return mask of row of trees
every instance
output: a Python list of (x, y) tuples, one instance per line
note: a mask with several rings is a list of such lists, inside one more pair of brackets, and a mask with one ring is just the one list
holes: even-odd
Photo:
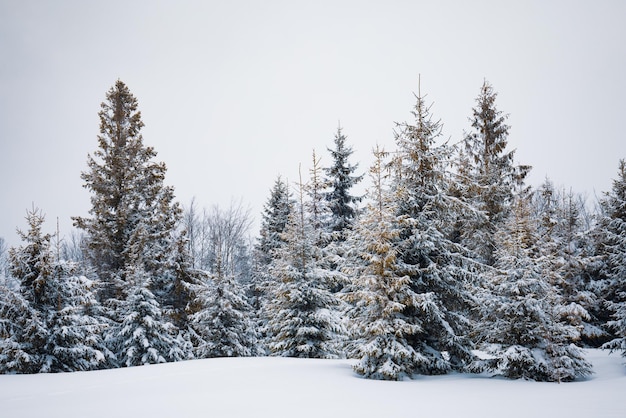
[(90, 216), (73, 219), (83, 237), (61, 246), (41, 230), (44, 216), (34, 209), (27, 214), (28, 231), (22, 234), (24, 245), (8, 250), (8, 275), (0, 303), (0, 369), (4, 372), (32, 373), (96, 369), (221, 356), (271, 355), (324, 358), (349, 357), (357, 359), (355, 371), (371, 379), (398, 379), (415, 374), (489, 371), (509, 377), (566, 382), (592, 373), (579, 346), (603, 346), (626, 353), (626, 167), (622, 160), (612, 191), (601, 200), (597, 213), (590, 213), (580, 196), (557, 190), (548, 180), (534, 191), (523, 183), (530, 167), (516, 164), (513, 151), (506, 150), (509, 127), (495, 103), (498, 94), (485, 81), (473, 109), (470, 130), (457, 145), (442, 141), (441, 123), (433, 117), (424, 96), (418, 92), (411, 122), (396, 124), (396, 150), (374, 149), (367, 195), (356, 196), (353, 189), (364, 177), (350, 160), (353, 151), (340, 127), (335, 136), (331, 167), (322, 167), (315, 153), (308, 178), (292, 185), (277, 177), (263, 211), (258, 240), (249, 240), (250, 214), (236, 203), (227, 209), (198, 210), (193, 201), (185, 211), (174, 199), (174, 189), (164, 185), (165, 164), (154, 162), (155, 151), (143, 144), (137, 101), (124, 84), (118, 80), (101, 106), (99, 148), (88, 160), (89, 170), (81, 175), (92, 194)]

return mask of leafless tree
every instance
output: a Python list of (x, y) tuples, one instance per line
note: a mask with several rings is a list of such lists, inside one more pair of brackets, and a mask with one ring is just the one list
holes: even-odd
[(245, 208), (241, 202), (232, 202), (226, 210), (214, 205), (211, 209), (202, 211), (202, 216), (199, 215), (193, 199), (191, 204), (185, 211), (183, 219), (189, 241), (189, 251), (194, 267), (211, 272), (219, 278), (228, 276), (244, 280), (250, 269), (250, 246), (249, 233), (252, 222), (249, 208)]

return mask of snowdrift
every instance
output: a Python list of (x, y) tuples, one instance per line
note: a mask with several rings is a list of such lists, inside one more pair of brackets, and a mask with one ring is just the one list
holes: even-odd
[(365, 380), (353, 373), (350, 360), (325, 360), (278, 358), (225, 358), (191, 361), (104, 371), (31, 375), (0, 375), (0, 415), (7, 418), (28, 417), (68, 418), (73, 417), (148, 417), (152, 418), (191, 417), (397, 417), (586, 417), (626, 417), (626, 402), (622, 399), (626, 389), (626, 370), (619, 355), (597, 350), (586, 350), (587, 357), (594, 365), (594, 375), (586, 380), (563, 384), (514, 381), (482, 375), (456, 374), (430, 377), (422, 376), (400, 382)]

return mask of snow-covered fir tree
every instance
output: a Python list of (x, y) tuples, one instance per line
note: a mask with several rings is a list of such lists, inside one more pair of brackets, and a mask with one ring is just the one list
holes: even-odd
[(228, 357), (235, 357), (250, 356), (260, 354), (258, 347), (258, 337), (252, 309), (246, 298), (245, 289), (231, 276), (205, 275), (202, 288), (197, 294), (195, 302), (200, 307), (190, 318), (190, 327), (193, 333), (194, 349), (195, 358)]
[(550, 278), (551, 263), (546, 263), (536, 244), (539, 239), (531, 218), (527, 197), (519, 197), (511, 214), (495, 236), (497, 249), (494, 254), (496, 261), (494, 268), (490, 271), (489, 286), (480, 306), (482, 320), (478, 329), (478, 340), (486, 344), (482, 347), (492, 357), (484, 363), (496, 373), (512, 379), (522, 378), (534, 380), (563, 382), (586, 376), (591, 373), (591, 364), (586, 361), (582, 350), (570, 342), (580, 333), (573, 326), (563, 321), (559, 311), (560, 297)]
[(128, 296), (121, 305), (121, 323), (107, 335), (111, 347), (117, 348), (117, 360), (120, 366), (128, 367), (148, 364), (152, 364), (183, 360), (189, 358), (189, 353), (185, 352), (186, 344), (181, 339), (173, 324), (165, 320), (160, 305), (151, 291), (151, 278), (139, 265), (134, 272), (127, 271), (127, 277), (132, 283)]
[(508, 117), (496, 108), (497, 94), (491, 85), (485, 80), (482, 86), (470, 119), (472, 128), (465, 136), (457, 165), (460, 176), (460, 185), (463, 197), (469, 201), (475, 208), (483, 212), (486, 216), (483, 221), (478, 223), (473, 219), (468, 222), (462, 222), (459, 229), (461, 242), (475, 252), (481, 261), (489, 265), (493, 264), (494, 234), (499, 225), (506, 219), (517, 188), (521, 185), (529, 170), (530, 166), (515, 165), (514, 160), (515, 151), (506, 151), (510, 126), (505, 123)]
[(420, 363), (424, 360), (421, 354), (415, 351), (410, 342), (411, 337), (423, 331), (419, 319), (412, 314), (426, 299), (412, 290), (411, 279), (401, 268), (399, 257), (399, 239), (401, 231), (394, 197), (385, 185), (386, 178), (384, 164), (386, 153), (378, 147), (374, 151), (375, 162), (370, 169), (372, 185), (367, 194), (369, 201), (362, 217), (358, 219), (347, 242), (358, 253), (356, 263), (349, 270), (352, 281), (347, 292), (342, 296), (353, 305), (351, 311), (353, 340), (351, 357), (358, 359), (358, 363), (354, 366), (355, 371), (367, 378), (391, 380), (399, 380), (406, 376), (410, 376), (420, 368)]
[[(143, 126), (137, 100), (122, 81), (118, 80), (108, 92), (99, 112), (100, 130), (98, 137), (98, 149), (88, 157), (89, 170), (81, 174), (85, 188), (92, 192), (90, 217), (74, 217), (74, 224), (85, 233), (85, 256), (94, 273), (100, 290), (99, 299), (105, 308), (111, 331), (118, 329), (121, 323), (128, 322), (129, 309), (128, 298), (148, 295), (139, 291), (137, 283), (148, 283), (151, 288), (143, 289), (154, 297), (161, 314), (179, 311), (180, 306), (174, 307), (174, 303), (187, 305), (179, 300), (185, 293), (176, 293), (180, 288), (177, 284), (184, 263), (176, 262), (174, 255), (178, 253), (179, 241), (184, 239), (177, 230), (181, 215), (181, 207), (174, 200), (174, 188), (164, 185), (166, 167), (164, 163), (155, 162), (156, 153), (153, 148), (144, 145), (141, 130)], [(140, 360), (131, 359), (125, 354), (122, 363), (135, 364)], [(113, 353), (119, 353), (118, 345), (109, 347)], [(174, 359), (175, 355), (170, 356), (160, 353), (164, 359)], [(140, 278), (128, 276), (140, 274)], [(108, 338), (109, 343), (116, 340)]]
[(167, 303), (173, 288), (171, 258), (167, 256), (176, 249), (176, 226), (181, 217), (181, 208), (174, 200), (174, 188), (164, 185), (166, 164), (153, 161), (156, 155), (154, 148), (144, 146), (141, 130), (143, 126), (137, 100), (122, 81), (118, 80), (108, 92), (99, 112), (100, 123), (99, 148), (88, 159), (89, 170), (81, 174), (85, 188), (92, 192), (90, 217), (74, 217), (75, 225), (85, 232), (86, 256), (95, 271), (102, 290), (100, 297), (102, 301), (114, 300), (123, 301), (127, 295), (128, 281), (126, 274), (133, 263), (129, 259), (129, 247), (139, 227), (148, 237), (142, 250), (144, 256), (142, 270), (150, 275), (153, 290), (161, 303)]
[(326, 245), (330, 240), (331, 222), (331, 213), (330, 206), (324, 195), (324, 189), (326, 189), (326, 181), (322, 176), (322, 169), (319, 156), (318, 158), (314, 149), (312, 155), (312, 166), (309, 171), (310, 177), (308, 183), (301, 186), (307, 197), (304, 203), (304, 209), (308, 216), (311, 227), (315, 234), (315, 244), (320, 247)]
[(10, 250), (10, 268), (12, 276), (20, 283), (17, 289), (6, 289), (0, 313), (4, 338), (0, 346), (0, 363), (5, 372), (27, 373), (90, 370), (104, 367), (105, 361), (112, 356), (104, 347), (102, 338), (103, 324), (90, 313), (99, 311), (93, 291), (93, 282), (82, 276), (77, 275), (77, 266), (60, 260), (54, 260), (51, 249), (51, 236), (42, 232), (44, 217), (39, 210), (27, 211), (28, 232), (18, 231), (25, 245)]
[(351, 147), (346, 144), (346, 137), (343, 133), (341, 127), (338, 128), (334, 138), (334, 149), (328, 149), (332, 157), (333, 165), (325, 169), (327, 182), (329, 187), (326, 195), (332, 215), (330, 228), (334, 232), (340, 233), (339, 238), (343, 239), (341, 234), (346, 228), (350, 228), (357, 215), (357, 206), (362, 198), (352, 194), (352, 189), (363, 179), (363, 175), (355, 175), (359, 164), (351, 164), (349, 160), (354, 151)]
[[(191, 357), (191, 346), (182, 338), (182, 334), (164, 314), (164, 309), (163, 305), (153, 291), (155, 286), (153, 281), (158, 279), (159, 272), (147, 270), (145, 266), (150, 265), (146, 258), (154, 255), (144, 250), (150, 247), (149, 243), (153, 236), (147, 226), (140, 224), (134, 231), (129, 240), (126, 256), (128, 261), (122, 276), (126, 278), (125, 292), (128, 296), (118, 304), (116, 312), (116, 320), (110, 327), (106, 334), (106, 339), (113, 352), (117, 354), (118, 364), (122, 366), (132, 366), (182, 360)], [(172, 273), (172, 280), (171, 285), (176, 288), (176, 270)], [(176, 291), (172, 291), (171, 295), (176, 295)]]
[(0, 303), (0, 373), (37, 373), (41, 371), (45, 354), (43, 348), (48, 337), (47, 327), (40, 313), (32, 307), (31, 303), (27, 300), (21, 292), (3, 285), (0, 289), (1, 294)]
[(608, 324), (615, 334), (615, 338), (611, 341), (604, 345), (604, 347), (613, 350), (621, 351), (622, 356), (626, 357), (626, 160), (620, 160), (617, 178), (613, 182), (612, 191), (605, 196), (601, 203), (602, 212), (599, 222), (600, 234), (600, 250), (604, 260), (604, 273), (607, 279), (606, 294), (608, 306), (613, 313), (612, 319)]
[(261, 342), (265, 342), (267, 339), (264, 333), (268, 319), (265, 314), (267, 312), (266, 305), (272, 297), (271, 287), (276, 281), (269, 272), (268, 268), (279, 249), (285, 245), (283, 237), (293, 206), (292, 197), (287, 183), (278, 175), (270, 191), (270, 195), (263, 209), (259, 236), (254, 249), (254, 259), (251, 288), (251, 297), (250, 302), (257, 314), (258, 327)]
[(56, 300), (56, 309), (51, 309), (47, 317), (47, 326), (50, 334), (44, 350), (51, 355), (50, 367), (48, 371), (57, 372), (83, 371), (104, 368), (114, 361), (114, 354), (107, 349), (102, 338), (107, 325), (97, 315), (100, 311), (95, 295), (95, 282), (84, 276), (76, 274), (77, 266), (69, 264), (56, 264), (54, 280), (50, 284), (50, 289), (53, 294), (52, 300)]
[(574, 326), (578, 333), (573, 339), (577, 344), (583, 342), (589, 343), (604, 337), (606, 333), (596, 324), (597, 320), (592, 317), (592, 312), (597, 311), (599, 300), (593, 291), (586, 269), (589, 259), (589, 233), (583, 228), (582, 215), (585, 210), (583, 201), (572, 193), (558, 193), (550, 180), (546, 180), (532, 195), (531, 210), (531, 217), (536, 224), (537, 246), (540, 262), (544, 264), (544, 269), (551, 284), (556, 288), (558, 295), (558, 313), (564, 321)]
[(288, 185), (280, 176), (278, 176), (270, 192), (270, 196), (263, 209), (259, 238), (256, 249), (257, 261), (262, 269), (266, 267), (272, 260), (272, 252), (283, 245), (284, 241), (281, 236), (286, 228), (293, 204)]
[(445, 373), (452, 370), (463, 370), (473, 361), (472, 344), (467, 336), (470, 328), (470, 322), (466, 316), (475, 302), (472, 288), (476, 279), (475, 263), (467, 257), (465, 249), (449, 240), (449, 226), (454, 223), (453, 214), (458, 213), (461, 202), (450, 194), (449, 175), (445, 170), (450, 161), (451, 149), (445, 144), (435, 144), (441, 135), (441, 124), (433, 120), (422, 96), (418, 93), (416, 105), (412, 113), (415, 118), (415, 124), (403, 123), (398, 125), (399, 130), (396, 135), (397, 153), (393, 161), (394, 177), (393, 186), (396, 200), (398, 221), (401, 226), (399, 248), (401, 270), (410, 276), (412, 289), (422, 298), (422, 302), (413, 308), (411, 313), (419, 323), (421, 331), (412, 335), (410, 341), (416, 352), (420, 354), (421, 363), (415, 367), (415, 372), (426, 374)]
[(300, 203), (291, 211), (285, 231), (281, 235), (284, 245), (275, 248), (272, 253), (272, 260), (268, 268), (270, 278), (269, 297), (264, 309), (263, 317), (268, 318), (263, 330), (266, 336), (267, 346), (270, 352), (274, 355), (293, 357), (332, 358), (339, 355), (336, 345), (337, 335), (341, 330), (338, 314), (335, 309), (338, 301), (329, 289), (329, 272), (321, 261), (320, 248), (316, 245), (317, 235), (314, 230), (309, 213), (305, 212), (303, 184), (300, 184)]

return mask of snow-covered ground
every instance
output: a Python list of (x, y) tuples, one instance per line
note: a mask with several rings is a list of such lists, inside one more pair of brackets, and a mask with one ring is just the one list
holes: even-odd
[(192, 417), (399, 417), (586, 417), (626, 417), (626, 370), (619, 355), (596, 350), (586, 350), (588, 359), (593, 363), (595, 374), (585, 381), (561, 384), (506, 380), (501, 378), (458, 374), (430, 377), (419, 376), (414, 379), (401, 382), (370, 381), (358, 377), (351, 371), (351, 362), (346, 360), (316, 360), (281, 358), (232, 358), (200, 360), (141, 367), (82, 373), (0, 376), (0, 416), (9, 418), (24, 417), (108, 417), (147, 417), (151, 418)]

